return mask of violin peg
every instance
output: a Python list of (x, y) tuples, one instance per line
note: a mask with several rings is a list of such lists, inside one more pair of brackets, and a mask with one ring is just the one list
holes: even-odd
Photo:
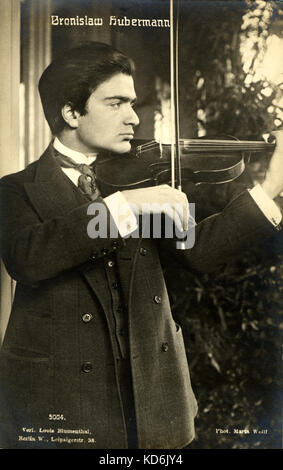
[(262, 134), (262, 136), (265, 142), (268, 143), (275, 143), (276, 139), (275, 140), (275, 136), (273, 136), (273, 135), (269, 133), (264, 133), (266, 134)]

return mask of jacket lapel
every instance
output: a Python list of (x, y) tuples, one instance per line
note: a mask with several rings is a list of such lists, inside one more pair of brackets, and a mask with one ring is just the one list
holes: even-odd
[[(51, 143), (42, 156), (38, 161), (34, 181), (31, 183), (25, 183), (25, 189), (31, 203), (42, 221), (48, 220), (57, 216), (61, 216), (65, 215), (76, 207), (89, 201), (69, 179), (63, 172), (54, 155), (52, 144)], [(117, 260), (122, 287), (125, 294), (126, 301), (130, 306), (131, 288), (139, 245), (139, 240), (128, 238), (126, 246), (117, 252)], [(105, 290), (105, 283), (101, 281), (105, 276), (103, 263), (96, 263), (91, 270), (91, 266), (87, 265), (80, 267), (79, 271), (85, 278), (99, 299), (104, 309), (110, 308), (106, 305)]]
[(30, 183), (25, 183), (25, 190), (33, 206), (42, 220), (47, 220), (51, 218), (65, 214), (81, 204), (87, 202), (86, 198), (76, 187), (63, 172), (60, 166), (55, 159), (53, 151), (52, 144), (50, 145), (38, 161), (34, 182)]

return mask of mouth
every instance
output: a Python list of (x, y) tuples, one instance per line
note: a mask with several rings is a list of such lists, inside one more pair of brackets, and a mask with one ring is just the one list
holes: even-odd
[(120, 136), (122, 136), (123, 140), (132, 140), (134, 138), (134, 134), (132, 133), (121, 133)]

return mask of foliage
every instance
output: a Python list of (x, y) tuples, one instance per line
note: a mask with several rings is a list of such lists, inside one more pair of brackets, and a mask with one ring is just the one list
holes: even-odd
[(247, 10), (243, 10), (242, 2), (222, 2), (221, 6), (216, 6), (212, 1), (210, 7), (198, 1), (190, 3), (190, 9), (185, 16), (186, 20), (179, 26), (182, 32), (180, 40), (184, 46), (180, 52), (180, 80), (186, 91), (182, 96), (185, 109), (194, 99), (197, 109), (197, 122), (199, 131), (203, 130), (206, 135), (233, 135), (239, 138), (260, 138), (263, 132), (271, 131), (274, 127), (274, 121), (277, 117), (280, 106), (276, 104), (276, 100), (281, 93), (280, 88), (258, 74), (259, 59), (266, 50), (266, 44), (273, 18), (278, 16), (280, 12), (275, 2), (266, 2), (258, 0), (252, 2), (247, 2)]
[[(245, 257), (229, 265), (225, 269), (213, 274), (198, 275), (179, 270), (178, 279), (168, 267), (166, 275), (171, 295), (174, 317), (182, 326), (191, 372), (193, 386), (199, 402), (199, 417), (197, 421), (197, 439), (191, 448), (243, 448), (247, 447), (274, 448), (281, 446), (281, 409), (282, 397), (280, 397), (280, 353), (282, 341), (283, 319), (282, 313), (283, 309), (283, 259), (274, 259), (271, 267), (269, 258), (262, 262), (258, 254), (249, 251)], [(235, 428), (242, 429), (267, 429), (269, 433), (260, 435), (245, 435), (240, 438), (232, 434)], [(231, 430), (229, 436), (216, 433), (218, 428)]]

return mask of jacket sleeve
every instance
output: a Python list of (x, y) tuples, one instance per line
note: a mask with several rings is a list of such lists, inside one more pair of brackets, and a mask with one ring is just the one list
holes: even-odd
[(176, 249), (176, 240), (163, 240), (161, 244), (162, 258), (168, 250), (177, 260), (190, 269), (200, 272), (211, 272), (217, 269), (222, 265), (237, 257), (241, 257), (244, 252), (249, 249), (259, 247), (262, 249), (272, 250), (277, 253), (283, 253), (283, 242), (282, 231), (280, 227), (276, 228), (270, 222), (264, 215), (252, 198), (248, 191), (244, 191), (238, 195), (219, 213), (209, 216), (196, 225), (194, 235), (195, 241), (192, 248), (184, 250)]
[(104, 209), (103, 213), (107, 215), (107, 232), (103, 238), (91, 238), (88, 234), (88, 226), (94, 216), (92, 212), (88, 214), (90, 203), (88, 202), (63, 215), (42, 221), (25, 194), (23, 186), (9, 177), (5, 177), (0, 181), (1, 243), (1, 255), (7, 270), (12, 278), (24, 284), (33, 284), (56, 276), (62, 271), (88, 263), (94, 263), (103, 256), (124, 246), (125, 242), (116, 231), (108, 233), (113, 224), (110, 213), (102, 199), (99, 201)]

